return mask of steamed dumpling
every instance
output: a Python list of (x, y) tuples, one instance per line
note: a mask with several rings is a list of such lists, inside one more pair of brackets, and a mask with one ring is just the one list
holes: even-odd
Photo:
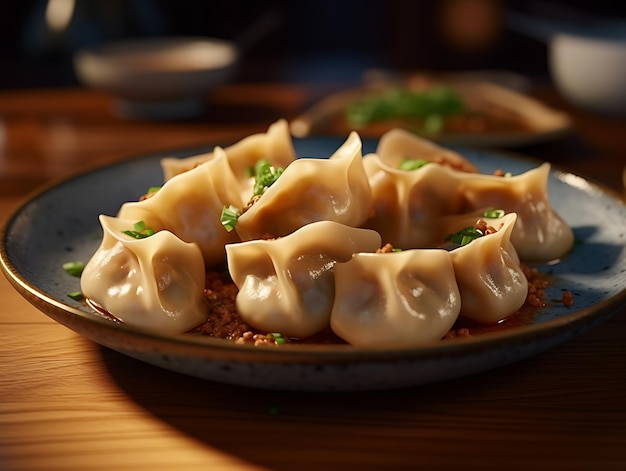
[(326, 220), (338, 222), (350, 226), (356, 227), (362, 224), (369, 214), (372, 196), (367, 177), (363, 166), (362, 143), (357, 133), (351, 133), (349, 137), (329, 159), (300, 158), (291, 163), (273, 185), (266, 189), (262, 196), (238, 218), (236, 230), (242, 240), (250, 240), (264, 237), (268, 234), (275, 237), (287, 235), (309, 223)]
[(138, 239), (125, 235), (122, 231), (132, 229), (135, 221), (99, 216), (104, 233), (101, 245), (85, 267), (81, 277), (81, 290), (86, 297), (126, 324), (165, 334), (183, 333), (205, 321), (208, 316), (208, 308), (203, 295), (205, 280), (205, 269), (199, 248), (195, 244), (185, 243), (168, 231), (160, 231), (146, 238)]
[(399, 252), (375, 254), (365, 253), (355, 254), (350, 261), (335, 265), (335, 300), (331, 316), (331, 327), (336, 334), (354, 346), (373, 347), (408, 348), (421, 346), (441, 339), (450, 329), (458, 317), (461, 307), (461, 299), (455, 278), (450, 253), (440, 249), (416, 249)]
[(374, 231), (350, 227), (332, 221), (322, 221), (307, 225), (287, 236), (272, 240), (254, 240), (226, 246), (230, 274), (239, 291), (236, 300), (237, 311), (243, 320), (257, 329), (269, 332), (280, 332), (283, 336), (302, 337), (311, 336), (328, 326), (334, 297), (333, 267), (339, 262), (348, 261), (355, 252), (378, 250), (381, 243), (380, 236)]
[(386, 165), (375, 153), (364, 156), (364, 164), (369, 180), (372, 193), (372, 211), (364, 226), (379, 231), (384, 242), (403, 249), (428, 247), (436, 244), (439, 232), (438, 228), (440, 219), (446, 215), (459, 213), (462, 209), (463, 201), (459, 192), (461, 183), (454, 172), (443, 166), (433, 163), (416, 170), (408, 171)]
[[(266, 133), (259, 133), (250, 135), (224, 149), (229, 163), (238, 181), (242, 184), (248, 179), (248, 171), (259, 159), (265, 159), (276, 167), (285, 167), (297, 157), (293, 145), (287, 121), (282, 119), (270, 125)], [(192, 169), (201, 164), (214, 158), (214, 152), (210, 152), (180, 159), (181, 158), (168, 157), (161, 160), (161, 165), (166, 181), (179, 174)]]
[(138, 221), (142, 221), (155, 230), (168, 230), (184, 241), (198, 244), (202, 252), (205, 262), (208, 266), (222, 263), (225, 259), (224, 244), (238, 241), (237, 233), (225, 231), (220, 219), (223, 207), (242, 205), (238, 183), (228, 163), (223, 149), (217, 147), (214, 158), (185, 173), (180, 174), (168, 181), (151, 197), (142, 201), (125, 203), (118, 213), (118, 217)]
[(495, 207), (503, 209), (507, 212), (515, 212), (518, 216), (515, 230), (512, 236), (512, 240), (518, 253), (523, 260), (545, 262), (563, 257), (573, 246), (574, 238), (572, 230), (554, 210), (551, 205), (548, 193), (548, 178), (551, 164), (546, 163), (519, 175), (504, 178), (490, 175), (458, 175), (463, 181), (462, 190), (467, 212), (486, 207)]
[(401, 170), (385, 164), (376, 153), (364, 156), (364, 164), (373, 194), (372, 215), (364, 225), (380, 232), (384, 241), (401, 248), (428, 247), (439, 243), (442, 220), (450, 216), (472, 213), (483, 208), (497, 208), (518, 214), (517, 226), (511, 238), (521, 258), (530, 261), (548, 261), (562, 257), (572, 248), (574, 238), (572, 230), (553, 209), (550, 203), (547, 186), (550, 167), (547, 163), (516, 176), (504, 177), (459, 171), (440, 165), (431, 163), (412, 171)]
[(477, 238), (465, 245), (455, 249), (450, 252), (461, 299), (461, 315), (481, 323), (492, 323), (500, 321), (513, 314), (524, 304), (528, 290), (528, 282), (521, 268), (518, 254), (510, 240), (516, 224), (517, 216), (515, 212), (496, 219), (489, 219), (488, 222), (497, 232)]
[(387, 132), (381, 136), (375, 152), (385, 164), (391, 167), (397, 168), (401, 161), (405, 159), (421, 160), (438, 163), (444, 165), (466, 172), (478, 172), (478, 170), (471, 162), (461, 155), (449, 149), (444, 148), (432, 142), (404, 129), (397, 128)]

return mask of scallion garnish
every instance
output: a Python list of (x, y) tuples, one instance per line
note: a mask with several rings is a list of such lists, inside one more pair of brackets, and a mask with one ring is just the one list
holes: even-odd
[(148, 188), (147, 194), (151, 194), (155, 193), (159, 191), (161, 187), (157, 186), (153, 186)]
[(146, 227), (145, 221), (139, 221), (134, 224), (133, 230), (125, 230), (121, 232), (125, 234), (136, 239), (142, 239), (152, 235), (156, 232), (151, 228)]
[(513, 176), (512, 173), (513, 172), (506, 172), (504, 175), (505, 178), (509, 178)]
[(501, 209), (491, 209), (489, 210), (488, 210), (483, 213), (483, 217), (492, 219), (495, 218), (499, 218), (504, 216), (505, 215), (505, 211)]
[(401, 160), (397, 167), (402, 170), (412, 171), (417, 170), (429, 163), (428, 161), (419, 159), (414, 159), (406, 158)]
[(84, 297), (82, 292), (78, 291), (76, 291), (68, 293), (68, 296), (72, 299), (76, 301), (81, 301)]
[(420, 120), (422, 127), (421, 132), (428, 134), (435, 134), (442, 131), (446, 117), (461, 114), (465, 108), (462, 98), (457, 92), (447, 87), (437, 86), (421, 91), (412, 90), (404, 88), (392, 88), (381, 94), (371, 95), (350, 105), (346, 110), (346, 116), (349, 123), (352, 127), (358, 128), (373, 122), (397, 119)]
[(286, 343), (286, 339), (279, 333), (269, 333), (268, 335), (267, 333), (267, 337), (273, 338), (276, 344), (284, 344)]
[(284, 171), (284, 169), (275, 167), (265, 160), (261, 158), (255, 166), (255, 182), (253, 192), (254, 196), (260, 195), (268, 188), (277, 181)]
[(69, 261), (71, 262), (67, 262), (62, 265), (63, 269), (69, 274), (76, 277), (80, 277), (84, 268), (84, 263), (80, 261)]
[(476, 239), (483, 236), (484, 234), (482, 231), (472, 226), (468, 226), (453, 234), (446, 236), (445, 240), (451, 242), (460, 246), (464, 246)]
[(220, 220), (225, 229), (229, 232), (235, 229), (235, 227), (238, 221), (239, 213), (238, 209), (231, 205), (231, 206), (223, 208), (221, 213)]

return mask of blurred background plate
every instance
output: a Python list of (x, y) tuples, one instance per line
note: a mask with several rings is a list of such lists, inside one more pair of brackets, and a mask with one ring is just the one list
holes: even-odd
[[(345, 135), (354, 128), (364, 137), (375, 138), (396, 127), (407, 129), (441, 144), (480, 147), (516, 147), (543, 142), (563, 136), (571, 131), (571, 119), (566, 113), (553, 109), (524, 93), (530, 86), (523, 76), (504, 71), (477, 71), (451, 74), (420, 72), (399, 74), (387, 73), (383, 71), (368, 71), (364, 76), (363, 85), (323, 97), (291, 122), (291, 132), (298, 137), (321, 135)], [(379, 117), (367, 122), (359, 122), (362, 107), (372, 115), (378, 113)], [(428, 118), (436, 118), (436, 129), (428, 125)]]

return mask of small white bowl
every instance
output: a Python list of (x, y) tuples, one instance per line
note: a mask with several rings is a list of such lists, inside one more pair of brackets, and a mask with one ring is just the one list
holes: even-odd
[(554, 34), (549, 42), (549, 62), (552, 77), (558, 89), (566, 99), (581, 108), (618, 116), (626, 116), (626, 21), (602, 22), (594, 27), (578, 31), (567, 31)]
[(77, 76), (82, 83), (93, 88), (109, 92), (116, 96), (116, 111), (126, 117), (157, 119), (177, 119), (191, 117), (203, 111), (207, 95), (213, 88), (231, 79), (236, 71), (238, 51), (234, 43), (220, 39), (199, 37), (162, 37), (156, 38), (129, 40), (98, 45), (78, 51), (74, 58), (74, 65)]

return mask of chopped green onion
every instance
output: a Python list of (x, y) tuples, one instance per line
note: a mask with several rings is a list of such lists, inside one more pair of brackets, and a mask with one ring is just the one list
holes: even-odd
[(392, 252), (401, 252), (404, 250), (401, 248), (394, 248), (393, 247)]
[(159, 191), (161, 187), (157, 186), (153, 186), (148, 188), (147, 194), (151, 194), (155, 193)]
[(81, 291), (75, 291), (73, 292), (68, 293), (68, 296), (72, 299), (76, 301), (81, 301), (84, 297)]
[(444, 117), (438, 114), (432, 114), (424, 117), (423, 132), (426, 134), (436, 134), (442, 131), (444, 127), (445, 122)]
[(476, 239), (483, 236), (484, 234), (482, 231), (472, 226), (468, 226), (453, 234), (446, 236), (445, 240), (450, 241), (460, 246), (464, 246)]
[(441, 131), (445, 118), (462, 113), (465, 107), (460, 95), (448, 87), (437, 86), (421, 91), (398, 88), (390, 89), (383, 93), (366, 97), (354, 103), (346, 109), (346, 116), (350, 125), (357, 128), (373, 122), (394, 119), (417, 119), (422, 120), (423, 132), (432, 134)]
[(504, 175), (505, 178), (509, 178), (513, 176), (512, 173), (513, 172), (506, 172)]
[(269, 333), (268, 335), (267, 333), (267, 337), (273, 338), (276, 344), (284, 344), (286, 343), (286, 339), (279, 333)]
[(84, 268), (84, 263), (80, 261), (73, 261), (71, 262), (67, 262), (62, 265), (63, 269), (69, 274), (76, 277), (80, 277)]
[(265, 190), (277, 181), (284, 171), (284, 169), (275, 167), (265, 160), (261, 158), (255, 166), (255, 182), (253, 192), (255, 196), (263, 194)]
[(428, 164), (429, 162), (425, 160), (405, 158), (405, 159), (401, 160), (399, 164), (398, 163), (398, 168), (402, 170), (412, 171), (417, 170)]
[(236, 225), (238, 221), (239, 213), (238, 209), (231, 205), (231, 206), (223, 208), (221, 213), (220, 220), (222, 224), (228, 232), (230, 232), (235, 229)]
[(492, 219), (495, 218), (500, 218), (504, 216), (505, 215), (505, 211), (501, 209), (491, 209), (489, 210), (488, 210), (483, 213), (483, 217)]
[(152, 235), (156, 232), (151, 228), (146, 227), (145, 221), (139, 221), (134, 224), (133, 230), (125, 230), (121, 232), (125, 234), (136, 239), (142, 239)]

